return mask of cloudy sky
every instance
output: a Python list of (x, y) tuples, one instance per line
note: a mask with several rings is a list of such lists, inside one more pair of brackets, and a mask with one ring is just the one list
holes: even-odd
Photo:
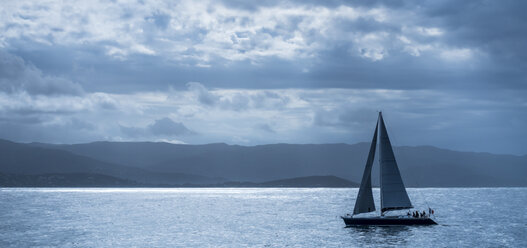
[(0, 9), (0, 138), (21, 142), (79, 143), (102, 140), (119, 141), (159, 141), (194, 144), (221, 142), (244, 145), (279, 143), (354, 143), (371, 140), (378, 110), (383, 111), (393, 143), (397, 145), (429, 145), (456, 150), (516, 154), (527, 154), (527, 15), (527, 2), (521, 1), (311, 1), (79, 1), (37, 1), (3, 0)]

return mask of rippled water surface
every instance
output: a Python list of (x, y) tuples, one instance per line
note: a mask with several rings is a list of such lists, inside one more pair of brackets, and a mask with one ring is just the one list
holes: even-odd
[[(134, 189), (88, 188), (0, 188), (0, 247), (241, 247), (357, 247), (400, 246), (415, 247), (527, 247), (527, 188), (490, 188), (468, 189), (459, 188), (407, 189), (414, 205), (424, 209), (429, 205), (436, 210), (436, 221), (441, 225), (428, 227), (398, 227), (344, 228), (344, 224), (338, 216), (352, 211), (357, 189), (290, 189), (252, 188), (248, 189), (232, 188)], [(375, 195), (378, 204), (378, 190), (374, 190)]]

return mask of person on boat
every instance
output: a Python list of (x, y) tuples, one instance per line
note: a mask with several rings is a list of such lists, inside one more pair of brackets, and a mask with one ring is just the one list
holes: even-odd
[(407, 214), (407, 216), (410, 216), (410, 211), (408, 211)]
[(423, 209), (422, 216), (422, 217), (426, 217), (426, 213)]
[(433, 214), (434, 214), (434, 210), (430, 208), (429, 207), (428, 213), (429, 211), (429, 216)]

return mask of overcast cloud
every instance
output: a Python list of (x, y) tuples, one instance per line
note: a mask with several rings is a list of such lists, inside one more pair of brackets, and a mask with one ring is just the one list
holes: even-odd
[(371, 140), (378, 109), (383, 111), (395, 145), (432, 145), (456, 150), (527, 154), (527, 60), (526, 3), (519, 1), (401, 1), (220, 1), (115, 1), (111, 2), (3, 1), (0, 7), (0, 138), (24, 142), (74, 143), (101, 140), (145, 140), (195, 144), (218, 142), (246, 145), (274, 143), (353, 143)]

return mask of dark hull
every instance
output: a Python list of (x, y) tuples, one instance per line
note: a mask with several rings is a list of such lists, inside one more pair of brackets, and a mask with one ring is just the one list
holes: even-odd
[(380, 217), (362, 218), (344, 217), (344, 216), (340, 218), (342, 218), (347, 226), (396, 226), (419, 225), (438, 225), (435, 221), (427, 217), (423, 218), (399, 217), (400, 216), (390, 217)]

